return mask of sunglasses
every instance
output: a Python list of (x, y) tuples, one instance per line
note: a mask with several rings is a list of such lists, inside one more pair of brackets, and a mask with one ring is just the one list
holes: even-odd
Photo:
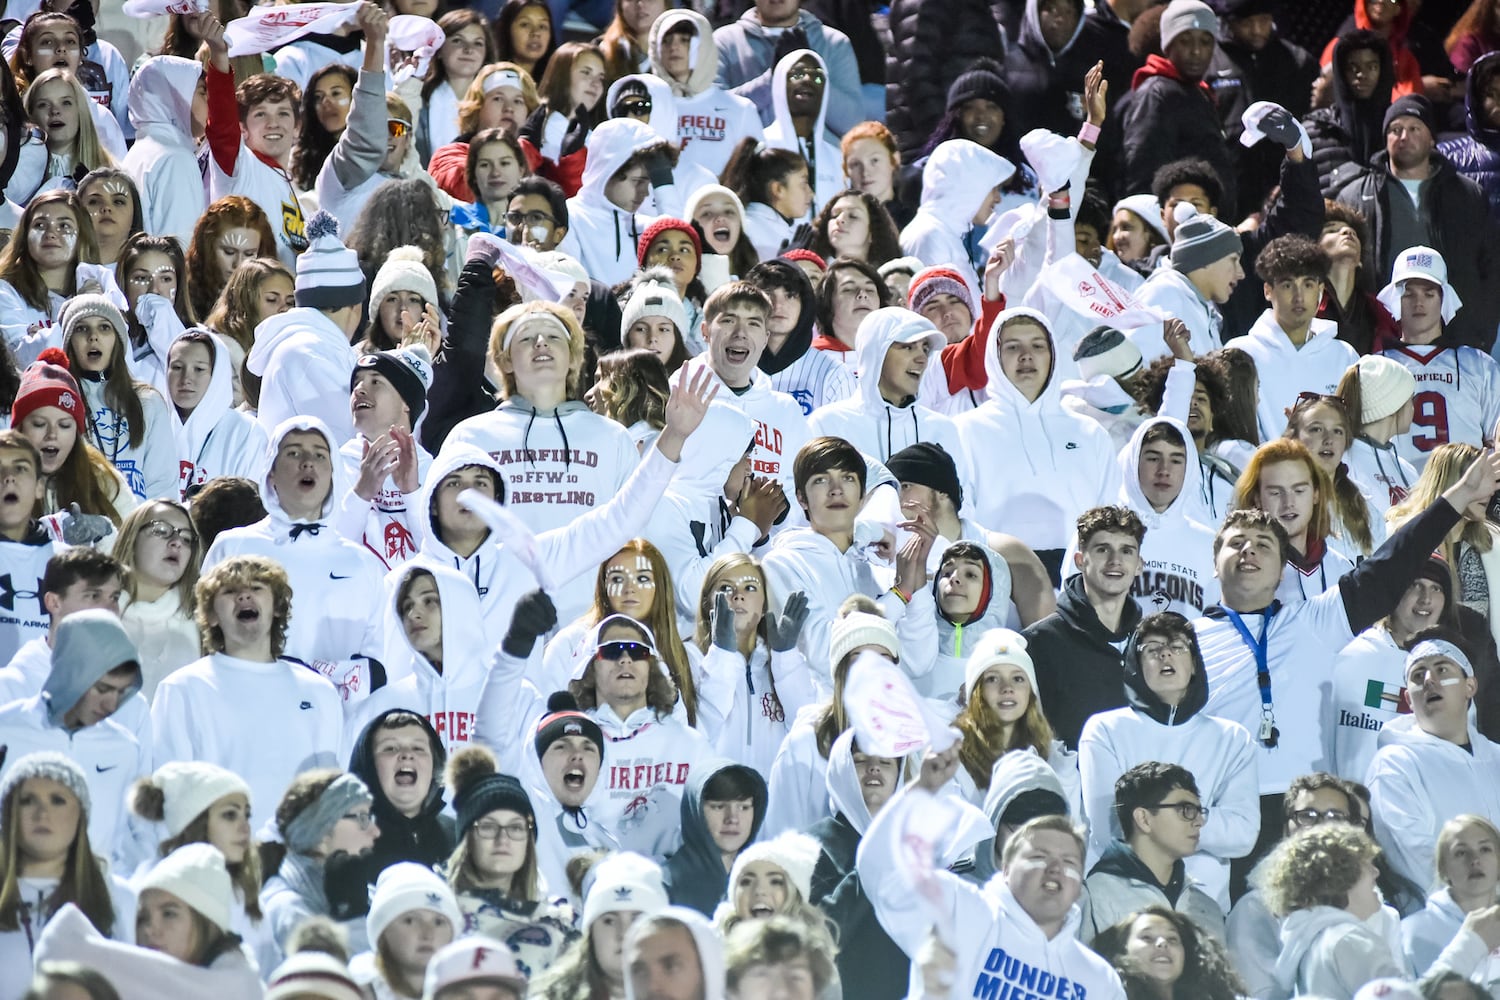
[(609, 662), (616, 662), (628, 656), (632, 661), (642, 661), (650, 658), (651, 654), (650, 647), (642, 643), (631, 641), (612, 641), (600, 645), (596, 652), (596, 657)]
[(399, 138), (405, 136), (411, 132), (412, 128), (411, 123), (400, 119), (388, 119), (388, 133), (391, 138)]

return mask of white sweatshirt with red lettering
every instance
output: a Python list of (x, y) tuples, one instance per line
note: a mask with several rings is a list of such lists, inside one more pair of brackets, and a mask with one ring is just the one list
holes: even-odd
[[(758, 476), (770, 476), (779, 479), (788, 498), (795, 497), (793, 464), (798, 451), (814, 436), (802, 408), (792, 396), (772, 389), (771, 377), (758, 369), (752, 369), (750, 383), (745, 389), (737, 392), (726, 385), (713, 373), (720, 386), (718, 398), (744, 411), (755, 423), (755, 445), (752, 455), (752, 473)], [(700, 369), (711, 370), (707, 354), (684, 363), (687, 378), (694, 378)]]

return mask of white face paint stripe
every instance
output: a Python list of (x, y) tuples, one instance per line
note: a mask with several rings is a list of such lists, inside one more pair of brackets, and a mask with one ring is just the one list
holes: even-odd
[(1460, 684), (1460, 683), (1467, 678), (1457, 677), (1449, 677), (1441, 679), (1440, 686), (1455, 686)]

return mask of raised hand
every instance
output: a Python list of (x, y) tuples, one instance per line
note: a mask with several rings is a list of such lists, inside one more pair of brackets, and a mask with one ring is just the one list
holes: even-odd
[(669, 460), (680, 461), (682, 444), (702, 423), (710, 403), (717, 395), (721, 382), (708, 366), (696, 366), (690, 381), (688, 374), (689, 365), (683, 365), (678, 372), (665, 408), (665, 426), (655, 445)]
[(1470, 465), (1461, 479), (1450, 487), (1443, 495), (1461, 514), (1474, 503), (1485, 502), (1496, 492), (1500, 490), (1500, 452), (1486, 451)]
[(788, 598), (780, 616), (768, 610), (766, 616), (768, 644), (773, 652), (785, 652), (795, 647), (809, 614), (809, 606), (806, 593), (802, 591), (795, 591)]
[(914, 506), (907, 512), (912, 515), (911, 519), (900, 523), (899, 527), (911, 532), (897, 553), (897, 584), (908, 596), (925, 587), (927, 580), (927, 561), (937, 536), (935, 524), (928, 509), (922, 506)]
[(401, 427), (391, 426), (390, 435), (398, 447), (395, 464), (390, 474), (398, 489), (404, 494), (415, 494), (420, 488), (416, 442), (411, 434)]
[(763, 538), (767, 534), (774, 523), (789, 506), (779, 481), (770, 477), (751, 477), (747, 478), (737, 502), (737, 513), (753, 522)]
[(400, 446), (390, 435), (384, 434), (373, 441), (364, 442), (358, 477), (354, 486), (355, 494), (367, 502), (373, 501), (396, 464)]
[(714, 602), (710, 615), (712, 642), (715, 647), (731, 652), (738, 652), (738, 644), (735, 616), (730, 606), (727, 594), (720, 591), (715, 593)]
[(1099, 61), (1086, 73), (1084, 83), (1084, 101), (1088, 122), (1096, 127), (1102, 125), (1106, 115), (1108, 83), (1104, 76), (1103, 62)]
[(525, 594), (517, 601), (508, 630), (502, 642), (502, 648), (508, 655), (521, 659), (530, 655), (537, 639), (557, 624), (557, 612), (555, 606), (547, 594), (540, 588)]
[(1015, 262), (1015, 242), (1013, 238), (1007, 237), (998, 242), (991, 251), (985, 266), (983, 276), (983, 296), (990, 301), (997, 301), (1001, 297), (1000, 282), (1005, 271)]

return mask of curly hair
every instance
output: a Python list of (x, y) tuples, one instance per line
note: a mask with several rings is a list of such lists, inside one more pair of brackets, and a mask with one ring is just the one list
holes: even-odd
[[(1134, 380), (1131, 387), (1137, 401), (1150, 413), (1159, 413), (1163, 402), (1167, 375), (1175, 365), (1176, 359), (1170, 356), (1162, 356), (1152, 361)], [(1199, 359), (1194, 372), (1196, 387), (1204, 390), (1208, 397), (1215, 424), (1219, 414), (1229, 407), (1229, 394), (1227, 385), (1220, 371)], [(1206, 441), (1213, 438), (1213, 428), (1211, 424), (1204, 433)]]
[(1323, 281), (1327, 280), (1331, 264), (1328, 254), (1314, 241), (1299, 234), (1290, 234), (1270, 240), (1257, 256), (1255, 263), (1255, 274), (1264, 282), (1271, 284), (1283, 280), (1311, 277)]
[(1361, 878), (1365, 864), (1374, 860), (1381, 849), (1367, 833), (1351, 825), (1340, 823), (1328, 823), (1302, 829), (1277, 845), (1252, 876), (1272, 913), (1282, 917), (1299, 910), (1320, 906), (1343, 908), (1348, 904), (1348, 895)]
[(774, 915), (767, 919), (742, 924), (733, 933), (727, 934), (725, 950), (727, 991), (731, 996), (738, 993), (741, 978), (752, 967), (803, 960), (810, 969), (814, 995), (821, 995), (836, 975), (834, 956), (836, 951), (825, 930), (809, 925), (793, 916)]
[(301, 90), (294, 81), (272, 73), (260, 73), (248, 77), (237, 86), (235, 93), (239, 117), (242, 124), (254, 106), (265, 103), (287, 102), (291, 107), (295, 116), (299, 111), (302, 96)]
[(386, 181), (374, 190), (356, 218), (345, 241), (348, 247), (356, 251), (368, 290), (373, 287), (376, 275), (392, 251), (401, 246), (416, 246), (422, 251), (424, 264), (436, 283), (439, 293), (439, 309), (446, 308), (447, 278), (445, 236), (447, 227), (446, 214), (441, 212), (434, 188), (428, 180), (413, 177)]
[(655, 352), (647, 348), (624, 348), (599, 356), (596, 365), (595, 382), (587, 397), (596, 411), (627, 428), (639, 422), (644, 422), (660, 431), (665, 425), (665, 407), (670, 394), (670, 382), (665, 367)]
[(261, 556), (234, 556), (211, 568), (199, 579), (194, 592), (196, 603), (195, 619), (199, 628), (202, 647), (206, 652), (226, 652), (223, 631), (216, 621), (209, 620), (215, 615), (213, 604), (218, 595), (227, 589), (244, 589), (256, 584), (264, 584), (270, 588), (273, 597), (271, 647), (272, 656), (279, 658), (284, 648), (291, 615), (292, 590), (286, 573), (279, 563)]
[[(226, 289), (233, 275), (223, 273), (214, 245), (227, 230), (238, 228), (251, 229), (257, 233), (259, 244), (258, 257), (267, 258), (277, 256), (276, 239), (266, 214), (255, 202), (241, 195), (228, 195), (213, 202), (199, 218), (194, 229), (186, 255), (189, 297), (194, 315), (202, 317), (212, 314), (221, 289)], [(251, 339), (241, 343), (248, 350)]]
[(1082, 550), (1095, 533), (1106, 531), (1130, 535), (1138, 544), (1143, 541), (1146, 531), (1146, 526), (1138, 514), (1130, 508), (1122, 505), (1109, 505), (1089, 509), (1079, 516), (1075, 524), (1078, 547)]
[(1189, 184), (1201, 188), (1212, 206), (1217, 207), (1223, 203), (1223, 186), (1216, 170), (1208, 161), (1200, 158), (1184, 158), (1167, 163), (1160, 167), (1152, 177), (1151, 192), (1158, 202), (1165, 206), (1173, 189), (1179, 186)]
[(324, 127), (317, 113), (316, 89), (326, 77), (341, 76), (345, 79), (351, 99), (357, 82), (356, 71), (344, 63), (332, 63), (313, 72), (301, 95), (297, 139), (291, 156), (290, 175), (299, 190), (313, 191), (319, 171), (335, 146), (341, 133), (334, 133)]
[(827, 235), (829, 224), (839, 202), (846, 198), (855, 198), (862, 202), (868, 215), (868, 239), (863, 258), (866, 262), (878, 267), (902, 255), (898, 228), (884, 205), (874, 196), (857, 189), (850, 188), (840, 192), (827, 202), (812, 223), (814, 234), (808, 248), (827, 261), (838, 256)]
[[(678, 697), (678, 691), (659, 657), (655, 656), (650, 659), (646, 695), (647, 706), (661, 718), (670, 715)], [(598, 658), (591, 656), (581, 676), (569, 683), (569, 689), (582, 711), (596, 709), (599, 705), (595, 664)], [(641, 642), (648, 642), (645, 628), (639, 625), (620, 622), (609, 627), (629, 628), (638, 632)]]
[(1172, 985), (1170, 1000), (1234, 1000), (1249, 993), (1230, 960), (1223, 944), (1211, 935), (1203, 932), (1186, 914), (1158, 904), (1150, 904), (1102, 931), (1089, 946), (1112, 964), (1125, 983), (1127, 997), (1156, 996), (1160, 981), (1153, 979), (1128, 956), (1127, 949), (1131, 933), (1136, 924), (1145, 917), (1156, 917), (1170, 924), (1178, 934), (1184, 950), (1183, 972)]
[[(1364, 555), (1369, 555), (1374, 547), (1370, 521), (1369, 506), (1361, 490), (1350, 478), (1346, 464), (1341, 461), (1331, 478), (1332, 490), (1329, 500), (1341, 534), (1345, 534)], [(1360, 430), (1343, 400), (1336, 396), (1324, 396), (1316, 399), (1302, 397), (1294, 404), (1283, 437), (1289, 439), (1298, 439), (1304, 425), (1312, 420), (1310, 414), (1321, 407), (1332, 411), (1344, 429), (1346, 443), (1352, 444)]]

